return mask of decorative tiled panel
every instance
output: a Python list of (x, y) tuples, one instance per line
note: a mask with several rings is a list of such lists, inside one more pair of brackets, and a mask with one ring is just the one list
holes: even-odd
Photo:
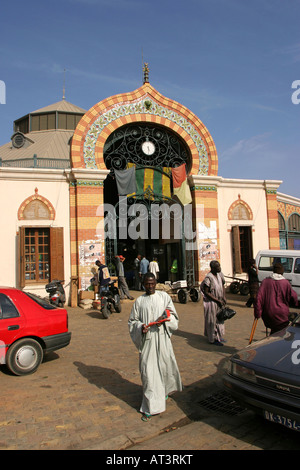
[(143, 115), (143, 120), (147, 121), (147, 116), (151, 115), (160, 117), (176, 124), (190, 136), (197, 149), (199, 160), (198, 174), (203, 175), (208, 175), (209, 165), (207, 150), (202, 138), (192, 124), (180, 114), (172, 110), (170, 110), (156, 103), (148, 97), (145, 97), (129, 104), (120, 104), (106, 111), (94, 121), (85, 138), (83, 155), (86, 168), (97, 168), (95, 157), (95, 149), (97, 141), (102, 131), (110, 124), (116, 120), (129, 115)]
[(300, 207), (296, 205), (289, 203), (285, 203), (281, 201), (278, 201), (277, 204), (278, 211), (280, 211), (280, 212), (286, 221), (287, 221), (290, 215), (294, 213), (296, 213), (300, 214)]
[[(71, 251), (71, 268), (72, 276), (79, 276), (79, 288), (86, 288), (86, 283), (92, 276), (92, 267), (94, 267), (95, 259), (100, 257), (98, 251), (104, 254), (104, 228), (103, 217), (99, 213), (99, 208), (103, 207), (103, 181), (78, 179), (77, 182), (70, 182), (70, 229)], [(91, 256), (84, 255), (86, 246), (94, 245), (97, 244), (97, 256), (93, 251), (89, 252)]]

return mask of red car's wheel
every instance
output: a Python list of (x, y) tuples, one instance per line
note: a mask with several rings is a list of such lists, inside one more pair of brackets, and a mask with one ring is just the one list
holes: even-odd
[(9, 369), (13, 374), (18, 375), (26, 375), (35, 372), (41, 363), (43, 359), (43, 350), (40, 344), (36, 340), (29, 338), (24, 338), (19, 340), (10, 347), (7, 353), (6, 358), (6, 364)]

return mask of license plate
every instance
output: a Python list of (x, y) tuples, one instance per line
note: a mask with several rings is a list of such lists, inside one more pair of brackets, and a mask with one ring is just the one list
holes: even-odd
[(300, 422), (297, 422), (297, 421), (268, 411), (264, 411), (264, 418), (269, 421), (275, 423), (280, 424), (293, 430), (300, 431)]

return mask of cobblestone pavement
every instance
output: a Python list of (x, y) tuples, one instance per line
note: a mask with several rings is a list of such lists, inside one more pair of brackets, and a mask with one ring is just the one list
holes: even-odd
[[(183, 392), (174, 394), (168, 399), (166, 412), (145, 423), (141, 421), (139, 410), (142, 390), (138, 368), (138, 353), (129, 337), (127, 322), (133, 301), (123, 301), (121, 314), (115, 313), (106, 321), (98, 311), (69, 308), (69, 322), (72, 339), (68, 347), (48, 355), (36, 373), (25, 377), (17, 377), (10, 374), (4, 366), (0, 367), (2, 404), (0, 412), (0, 450), (96, 450), (129, 450), (154, 449), (159, 450), (234, 449), (238, 450), (279, 449), (299, 449), (299, 435), (280, 426), (269, 423), (247, 410), (230, 416), (220, 410), (212, 411), (199, 402), (222, 389), (222, 375), (225, 363), (232, 353), (247, 345), (253, 321), (253, 310), (244, 307), (246, 299), (240, 295), (228, 296), (228, 304), (237, 310), (237, 315), (226, 324), (226, 344), (221, 348), (208, 344), (203, 334), (203, 310), (202, 303), (175, 304), (180, 318), (179, 330), (173, 335), (172, 342), (185, 388)], [(254, 340), (262, 339), (266, 333), (263, 324), (259, 322)], [(140, 293), (132, 291), (136, 298)]]

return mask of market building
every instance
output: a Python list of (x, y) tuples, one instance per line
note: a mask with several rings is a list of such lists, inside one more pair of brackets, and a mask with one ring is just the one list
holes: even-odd
[(125, 268), (130, 282), (134, 259), (138, 253), (159, 259), (162, 283), (170, 279), (170, 266), (175, 257), (178, 262), (177, 280), (186, 279), (189, 285), (197, 285), (209, 269), (211, 259), (220, 259), (224, 275), (231, 277), (245, 273), (249, 260), (261, 249), (299, 249), (300, 237), (300, 199), (277, 192), (282, 181), (264, 180), (228, 179), (218, 175), (218, 155), (211, 133), (196, 115), (183, 105), (160, 94), (149, 82), (147, 65), (145, 65), (143, 86), (134, 91), (113, 96), (98, 102), (88, 112), (64, 100), (31, 113), (14, 121), (14, 131), (10, 142), (0, 147), (0, 199), (2, 217), (0, 281), (2, 285), (11, 285), (38, 292), (52, 279), (63, 279), (69, 296), (73, 282), (80, 289), (88, 289), (94, 270), (95, 260), (102, 256), (113, 271), (113, 257), (118, 253), (126, 257)]

